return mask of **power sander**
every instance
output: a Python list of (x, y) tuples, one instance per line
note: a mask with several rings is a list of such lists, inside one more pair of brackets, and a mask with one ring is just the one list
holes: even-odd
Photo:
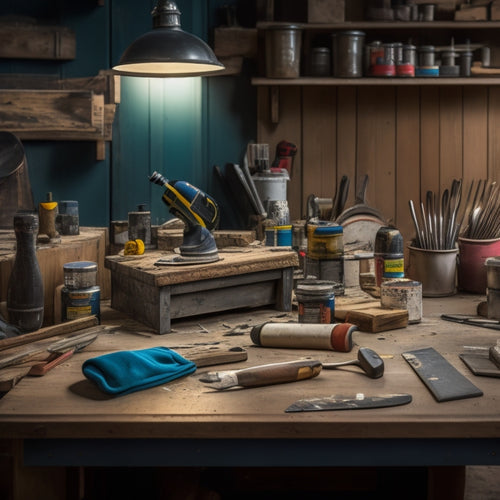
[(166, 188), (161, 199), (169, 208), (170, 213), (182, 220), (185, 224), (182, 244), (179, 249), (181, 254), (171, 259), (161, 259), (155, 263), (161, 265), (206, 263), (218, 261), (219, 257), (214, 237), (211, 231), (217, 227), (220, 215), (218, 205), (212, 197), (185, 181), (178, 180), (170, 181), (156, 171), (149, 177), (150, 181)]

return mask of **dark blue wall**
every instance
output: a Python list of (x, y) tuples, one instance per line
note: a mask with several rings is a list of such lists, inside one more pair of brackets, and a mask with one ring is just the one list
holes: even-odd
[[(170, 217), (161, 200), (162, 188), (147, 181), (151, 172), (158, 170), (171, 179), (183, 179), (217, 196), (222, 196), (213, 178), (213, 166), (242, 160), (246, 144), (255, 139), (256, 123), (256, 97), (249, 73), (238, 76), (224, 76), (204, 78), (164, 79), (121, 78), (121, 102), (117, 108), (111, 145), (107, 144), (106, 159), (100, 162), (95, 159), (95, 142), (24, 141), (30, 178), (36, 204), (44, 200), (46, 192), (51, 191), (56, 200), (74, 199), (79, 201), (81, 225), (108, 226), (111, 220), (127, 219), (127, 213), (143, 202), (152, 210), (153, 223), (161, 223)], [(96, 0), (1, 0), (0, 15), (19, 15), (32, 17), (41, 22), (66, 26), (76, 31), (77, 58), (69, 62), (0, 60), (0, 71), (4, 73), (52, 74), (64, 78), (92, 76), (116, 63), (124, 50), (137, 36), (151, 29), (151, 12), (156, 0), (106, 0), (104, 6), (98, 6)], [(220, 0), (177, 0), (183, 29), (209, 41), (213, 28), (218, 21), (220, 7), (228, 3)], [(226, 209), (223, 197), (219, 202), (224, 213)], [(232, 221), (226, 214), (222, 221)]]

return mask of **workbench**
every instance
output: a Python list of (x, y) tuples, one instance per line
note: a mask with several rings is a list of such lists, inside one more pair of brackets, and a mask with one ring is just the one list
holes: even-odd
[[(24, 465), (41, 468), (47, 475), (62, 467), (226, 467), (230, 468), (249, 467), (432, 467), (438, 470), (467, 465), (500, 465), (500, 379), (474, 376), (458, 357), (466, 346), (489, 346), (496, 343), (499, 331), (442, 321), (441, 313), (465, 313), (473, 315), (484, 296), (459, 295), (437, 299), (423, 299), (423, 322), (403, 328), (379, 333), (353, 332), (354, 348), (349, 353), (254, 347), (249, 336), (250, 327), (266, 321), (297, 321), (297, 310), (284, 312), (269, 308), (228, 312), (175, 321), (169, 334), (160, 336), (152, 329), (102, 304), (102, 324), (121, 327), (112, 333), (100, 335), (95, 342), (43, 377), (26, 377), (0, 400), (0, 444), (10, 443), (23, 457)], [(198, 350), (240, 346), (248, 351), (248, 361), (198, 369), (194, 374), (157, 387), (115, 398), (106, 395), (82, 375), (81, 366), (85, 359), (117, 350), (142, 349), (154, 346), (171, 347), (186, 357)], [(354, 359), (359, 346), (371, 347), (385, 360), (385, 375), (371, 380), (354, 367), (321, 372), (315, 379), (248, 389), (212, 390), (197, 379), (207, 371), (234, 369), (307, 357), (327, 362)], [(402, 351), (432, 346), (484, 393), (482, 397), (438, 403), (402, 357)], [(391, 408), (297, 413), (284, 413), (285, 408), (298, 399), (332, 395), (365, 393), (369, 394), (410, 393), (414, 400), (408, 405)], [(456, 498), (450, 489), (446, 498)]]

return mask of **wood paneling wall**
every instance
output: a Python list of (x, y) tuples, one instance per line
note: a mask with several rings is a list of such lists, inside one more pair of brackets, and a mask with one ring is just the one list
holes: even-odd
[[(500, 87), (491, 86), (296, 86), (263, 87), (258, 88), (258, 142), (269, 143), (271, 152), (280, 140), (285, 139), (298, 145), (298, 153), (294, 160), (292, 177), (288, 191), (291, 219), (296, 220), (305, 217), (307, 197), (311, 194), (324, 198), (333, 197), (338, 183), (344, 174), (351, 180), (347, 208), (354, 203), (357, 183), (367, 174), (369, 178), (366, 200), (368, 204), (380, 210), (386, 218), (398, 227), (407, 242), (414, 234), (408, 203), (411, 198), (417, 204), (424, 198), (426, 191), (431, 190), (440, 195), (443, 190), (451, 187), (452, 179), (463, 179), (466, 186), (471, 179), (486, 179), (500, 180)], [(271, 92), (278, 93), (279, 123), (271, 123)]]

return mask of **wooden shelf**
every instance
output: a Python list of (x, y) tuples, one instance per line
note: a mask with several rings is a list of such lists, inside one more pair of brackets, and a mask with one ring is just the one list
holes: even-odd
[(2, 130), (11, 132), (21, 140), (52, 140), (95, 141), (97, 145), (97, 159), (102, 160), (105, 156), (105, 141), (112, 141), (112, 128), (116, 105), (119, 101), (119, 78), (108, 71), (102, 71), (98, 76), (60, 80), (55, 78), (24, 75), (3, 75), (0, 79), (0, 112), (2, 116)]
[(346, 21), (341, 23), (323, 23), (277, 22), (261, 22), (257, 23), (257, 29), (265, 29), (271, 26), (281, 25), (286, 26), (292, 25), (300, 27), (306, 30), (322, 31), (359, 29), (368, 30), (409, 30), (448, 29), (458, 30), (481, 29), (500, 29), (500, 21), (438, 21), (426, 22), (370, 21)]
[(417, 78), (413, 77), (407, 78), (372, 77), (352, 78), (314, 77), (303, 77), (294, 79), (255, 77), (251, 81), (252, 85), (259, 86), (430, 86), (471, 86), (484, 85), (488, 86), (500, 84), (500, 78), (490, 77), (468, 77), (464, 78), (434, 77)]

